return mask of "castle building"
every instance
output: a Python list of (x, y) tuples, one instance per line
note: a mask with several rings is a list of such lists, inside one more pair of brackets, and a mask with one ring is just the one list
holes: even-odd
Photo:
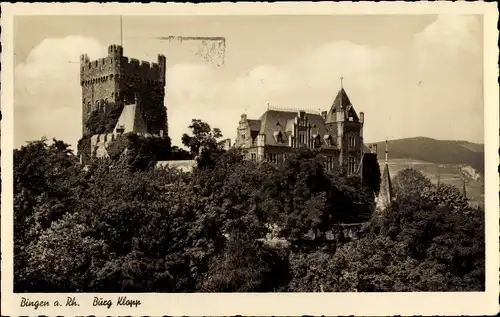
[(94, 156), (101, 157), (106, 156), (106, 147), (122, 133), (132, 132), (155, 137), (168, 137), (168, 125), (166, 108), (164, 104), (166, 75), (166, 59), (164, 55), (159, 54), (156, 63), (151, 63), (132, 58), (124, 57), (123, 52), (123, 47), (118, 45), (109, 45), (107, 57), (91, 61), (86, 54), (81, 55), (80, 64), (80, 82), (82, 89), (82, 138), (78, 148), (82, 160), (87, 160)]
[(257, 161), (266, 160), (278, 164), (284, 161), (289, 153), (295, 148), (304, 147), (319, 149), (326, 158), (326, 166), (329, 170), (339, 163), (350, 174), (360, 172), (360, 164), (364, 154), (369, 152), (363, 141), (364, 112), (360, 112), (358, 116), (345, 90), (342, 86), (329, 110), (318, 113), (314, 113), (303, 111), (291, 111), (276, 109), (269, 109), (257, 120), (247, 118), (246, 114), (241, 115), (241, 119), (238, 126), (235, 147), (241, 148), (246, 159)]

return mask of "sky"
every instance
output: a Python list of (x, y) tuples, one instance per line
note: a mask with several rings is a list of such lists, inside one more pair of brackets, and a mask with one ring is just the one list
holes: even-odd
[[(106, 56), (108, 45), (123, 42), (125, 56), (155, 62), (159, 53), (167, 57), (166, 105), (169, 121), (169, 131), (173, 144), (180, 145), (180, 139), (194, 117), (222, 130), (224, 137), (234, 140), (241, 113), (257, 120), (269, 107), (328, 111), (340, 87), (341, 81), (357, 112), (365, 112), (364, 142), (420, 136), (442, 139), (484, 143), (483, 60), (483, 31), (481, 16), (467, 15), (324, 15), (315, 16), (124, 16), (121, 33), (119, 16), (37, 16), (15, 17), (14, 24), (14, 113), (15, 148), (42, 137), (61, 139), (75, 147), (81, 135), (81, 89), (79, 81), (79, 58), (84, 52), (92, 59)], [(196, 56), (199, 42), (161, 40), (169, 36), (224, 37), (226, 42), (223, 66)]]

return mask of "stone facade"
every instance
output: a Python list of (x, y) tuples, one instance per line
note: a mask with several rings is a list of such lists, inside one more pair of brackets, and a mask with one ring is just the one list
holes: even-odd
[(300, 147), (306, 147), (320, 150), (327, 158), (327, 168), (332, 168), (339, 163), (350, 174), (360, 172), (360, 164), (364, 153), (368, 153), (369, 149), (364, 145), (363, 140), (364, 113), (360, 112), (358, 116), (345, 90), (341, 88), (329, 110), (318, 113), (314, 113), (303, 111), (291, 111), (276, 109), (268, 109), (258, 120), (248, 119), (246, 114), (242, 115), (238, 126), (235, 147), (242, 148), (245, 158), (256, 161), (267, 160), (278, 164), (284, 161), (289, 153), (294, 149)]

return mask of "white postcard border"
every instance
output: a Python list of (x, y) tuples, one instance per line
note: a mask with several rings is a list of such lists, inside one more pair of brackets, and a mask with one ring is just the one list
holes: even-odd
[[(242, 315), (265, 316), (322, 315), (330, 316), (341, 315), (385, 316), (396, 315), (485, 315), (498, 313), (499, 275), (499, 178), (497, 174), (499, 139), (499, 108), (498, 65), (497, 28), (498, 12), (494, 3), (474, 2), (442, 2), (398, 2), (278, 3), (159, 4), (79, 3), (2, 4), (2, 78), (1, 102), (2, 108), (2, 181), (1, 222), (2, 272), (1, 276), (2, 296), (1, 301), (2, 315), (40, 315), (79, 316), (85, 315), (106, 316), (116, 315), (155, 316), (161, 315), (180, 316), (225, 316)], [(89, 15), (264, 15), (322, 14), (480, 14), (484, 15), (484, 77), (485, 169), (490, 172), (485, 173), (486, 241), (486, 292), (462, 293), (264, 293), (161, 294), (155, 293), (117, 294), (13, 294), (13, 192), (12, 173), (13, 125), (13, 16), (18, 15)], [(67, 297), (75, 297), (80, 307), (42, 307), (36, 310), (19, 307), (22, 296), (35, 300), (60, 301), (63, 306)], [(114, 306), (110, 309), (92, 306), (93, 297), (101, 297), (115, 301), (120, 296), (141, 300), (141, 305), (136, 308)]]

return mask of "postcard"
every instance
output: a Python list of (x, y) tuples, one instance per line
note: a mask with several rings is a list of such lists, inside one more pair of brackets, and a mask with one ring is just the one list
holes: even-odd
[(295, 316), (485, 315), (499, 312), (499, 161), (498, 10), (491, 2), (409, 2), (147, 4), (95, 3), (2, 4), (1, 169), (2, 315), (113, 316)]

